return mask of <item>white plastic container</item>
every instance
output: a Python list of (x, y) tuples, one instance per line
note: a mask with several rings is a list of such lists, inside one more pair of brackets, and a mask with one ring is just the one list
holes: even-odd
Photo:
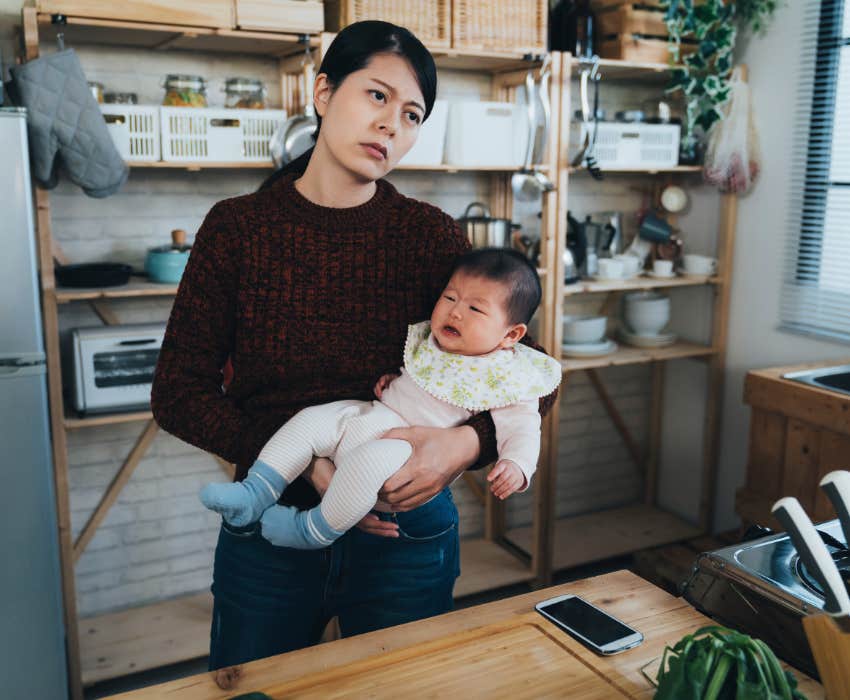
[(276, 127), (286, 119), (286, 110), (270, 110), (170, 107), (160, 108), (162, 160), (176, 162), (272, 162), (269, 147), (269, 141)]
[(106, 122), (108, 131), (118, 151), (126, 162), (154, 162), (161, 160), (159, 106), (142, 106), (119, 104), (100, 104), (99, 106)]
[(501, 102), (467, 102), (452, 102), (449, 113), (445, 163), (453, 165), (468, 167), (485, 166), (516, 168), (523, 164), (528, 136), (528, 126), (527, 109), (525, 105)]
[(427, 121), (420, 128), (417, 141), (408, 153), (399, 161), (399, 165), (420, 166), (435, 166), (443, 163), (449, 108), (448, 102), (444, 100), (436, 100)]
[[(677, 124), (620, 123), (599, 122), (598, 129), (593, 155), (600, 169), (629, 169), (644, 170), (658, 168), (671, 168), (678, 165), (679, 147), (681, 127)], [(587, 132), (592, 139), (594, 126), (583, 122), (572, 122), (570, 133), (570, 150), (571, 158), (579, 149)]]

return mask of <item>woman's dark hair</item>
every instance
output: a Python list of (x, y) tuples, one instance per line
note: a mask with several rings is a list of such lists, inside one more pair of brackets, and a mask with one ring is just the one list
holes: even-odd
[[(414, 34), (405, 28), (384, 21), (374, 20), (365, 20), (348, 25), (338, 33), (328, 49), (316, 74), (325, 73), (332, 88), (337, 89), (348, 75), (366, 67), (376, 54), (396, 54), (406, 59), (413, 70), (425, 101), (425, 111), (423, 123), (431, 113), (436, 96), (437, 74), (433, 56)], [(303, 174), (315, 149), (314, 145), (303, 154), (274, 173), (259, 188), (265, 189), (281, 177), (289, 173)], [(313, 136), (314, 143), (321, 127), (321, 117), (316, 115), (318, 125)]]
[(528, 323), (542, 300), (541, 283), (536, 269), (523, 254), (513, 249), (492, 247), (471, 250), (457, 257), (452, 268), (452, 274), (459, 271), (472, 276), (478, 276), (507, 284), (510, 288), (506, 306), (509, 324)]

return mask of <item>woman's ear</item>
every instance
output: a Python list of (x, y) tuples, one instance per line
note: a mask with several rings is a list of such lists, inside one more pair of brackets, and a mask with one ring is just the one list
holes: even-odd
[(329, 101), (333, 91), (326, 73), (321, 73), (316, 76), (315, 80), (313, 98), (314, 107), (319, 117), (324, 117), (326, 112)]
[(513, 347), (527, 332), (527, 324), (517, 324), (511, 327), (510, 327), (499, 346), (502, 349), (507, 349)]

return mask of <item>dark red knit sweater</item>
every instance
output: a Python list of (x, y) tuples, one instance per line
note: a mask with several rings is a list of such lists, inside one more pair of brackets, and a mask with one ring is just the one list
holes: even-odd
[[(154, 377), (151, 400), (154, 418), (163, 429), (187, 442), (236, 464), (236, 479), (240, 481), (274, 432), (302, 407), (344, 399), (372, 400), (373, 385), (382, 374), (399, 370), (408, 324), (429, 318), (434, 303), (446, 281), (453, 259), (470, 246), (454, 220), (435, 206), (401, 195), (389, 182), (379, 179), (374, 197), (356, 208), (328, 208), (311, 203), (294, 188), (295, 175), (286, 175), (264, 191), (219, 202), (209, 212), (197, 234), (173, 306)], [(481, 439), (481, 457), (474, 469), (496, 459), (494, 427), (488, 412), (469, 420)], [(281, 501), (307, 508), (319, 502), (316, 493), (305, 480), (299, 478), (286, 491)], [(222, 387), (222, 368), (230, 357), (234, 375), (226, 390)], [(556, 394), (541, 400), (541, 411), (547, 412)]]

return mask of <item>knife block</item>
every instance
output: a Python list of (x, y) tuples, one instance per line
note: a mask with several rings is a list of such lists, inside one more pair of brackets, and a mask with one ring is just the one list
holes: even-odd
[(833, 618), (825, 614), (820, 614), (803, 617), (803, 624), (826, 695), (827, 700), (850, 700), (850, 631), (844, 631)]

